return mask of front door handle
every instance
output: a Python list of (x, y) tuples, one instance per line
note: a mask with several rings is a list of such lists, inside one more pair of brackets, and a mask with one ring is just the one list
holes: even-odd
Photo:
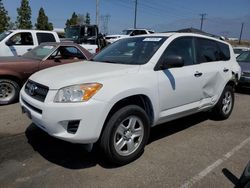
[(203, 73), (201, 72), (196, 71), (194, 75), (195, 77), (199, 77), (202, 76)]
[(225, 69), (224, 67), (223, 72), (228, 72), (230, 70), (226, 68)]

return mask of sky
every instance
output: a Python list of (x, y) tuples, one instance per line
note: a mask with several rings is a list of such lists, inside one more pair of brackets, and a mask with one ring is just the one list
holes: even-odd
[[(137, 0), (138, 4), (137, 13), (137, 28), (146, 28), (154, 30), (157, 32), (170, 31), (191, 27), (200, 29), (201, 18), (200, 14), (206, 14), (203, 24), (203, 30), (218, 35), (222, 35), (226, 37), (230, 37), (239, 38), (242, 23), (244, 23), (242, 38), (250, 40), (250, 0)], [(47, 16), (49, 17), (49, 21), (53, 23), (54, 28), (64, 28), (66, 20), (70, 18), (73, 12), (80, 14), (90, 13), (91, 23), (95, 25), (96, 15), (96, 0), (29, 0), (32, 11), (32, 21), (35, 25), (39, 9), (43, 7)], [(125, 29), (133, 28), (134, 24), (135, 0), (99, 0), (99, 17), (109, 15), (110, 17), (108, 24), (108, 30), (109, 34), (118, 34)], [(12, 21), (16, 21), (17, 13), (16, 9), (20, 6), (21, 0), (3, 0), (3, 3)], [(103, 25), (102, 20), (100, 17), (100, 28), (102, 31)]]

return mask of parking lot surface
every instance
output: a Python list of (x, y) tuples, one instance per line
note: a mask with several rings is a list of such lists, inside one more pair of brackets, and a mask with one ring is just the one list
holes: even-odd
[(102, 160), (102, 156), (96, 152), (87, 152), (85, 147), (81, 145), (71, 144), (51, 137), (32, 124), (30, 120), (24, 115), (21, 112), (19, 103), (5, 106), (0, 106), (0, 187), (216, 187), (234, 187), (244, 168), (250, 159), (250, 94), (249, 90), (244, 90), (236, 94), (235, 103), (235, 107), (231, 116), (227, 121), (218, 121), (210, 120), (206, 112), (194, 115), (161, 125), (152, 129), (150, 140), (142, 156), (137, 160), (127, 165), (119, 167), (110, 165)]

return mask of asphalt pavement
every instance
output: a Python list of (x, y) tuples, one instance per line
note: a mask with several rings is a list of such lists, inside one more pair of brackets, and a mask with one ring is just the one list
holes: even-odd
[(85, 146), (76, 144), (71, 144), (51, 137), (32, 124), (31, 122), (21, 111), (19, 103), (10, 105), (0, 106), (0, 187), (109, 187), (206, 187), (223, 188), (234, 187), (238, 180), (242, 172), (250, 159), (250, 90), (244, 90), (236, 94), (234, 110), (230, 118), (224, 121), (218, 121), (210, 120), (207, 113), (201, 113), (187, 117), (158, 126), (152, 129), (149, 143), (146, 147), (144, 152), (139, 159), (127, 165), (119, 167), (108, 164), (98, 152), (88, 152)]

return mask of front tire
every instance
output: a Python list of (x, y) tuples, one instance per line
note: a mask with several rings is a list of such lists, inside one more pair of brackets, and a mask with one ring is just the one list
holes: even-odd
[(19, 95), (20, 89), (19, 85), (14, 81), (7, 79), (0, 79), (0, 105), (5, 104), (9, 104), (14, 102), (17, 101)]
[(150, 126), (149, 119), (145, 111), (141, 107), (134, 105), (129, 105), (122, 108), (112, 115), (112, 116), (108, 121), (102, 134), (100, 141), (100, 149), (104, 154), (107, 159), (111, 162), (119, 165), (123, 165), (128, 163), (136, 159), (141, 155), (146, 144), (147, 143), (150, 131)]
[(232, 86), (227, 85), (224, 89), (220, 98), (218, 102), (214, 108), (212, 110), (212, 118), (216, 119), (217, 120), (224, 120), (228, 118), (230, 116), (234, 106), (234, 90)]

